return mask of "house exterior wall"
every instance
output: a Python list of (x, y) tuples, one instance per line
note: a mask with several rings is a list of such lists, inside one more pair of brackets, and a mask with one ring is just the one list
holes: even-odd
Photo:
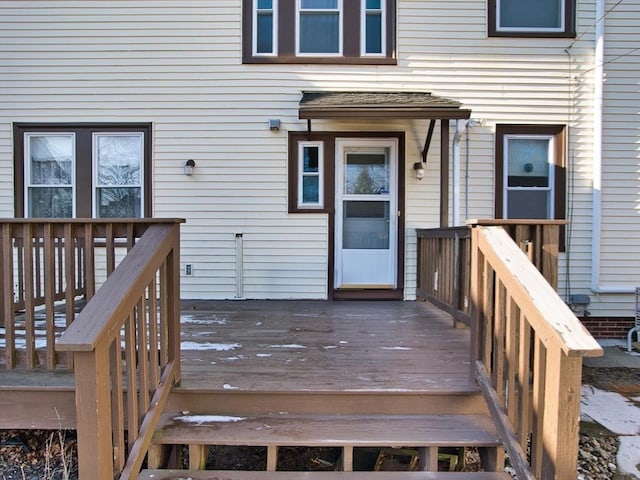
[[(13, 217), (13, 122), (153, 122), (153, 216), (182, 218), (182, 265), (193, 264), (193, 276), (182, 276), (183, 298), (328, 298), (328, 215), (287, 213), (287, 131), (305, 131), (307, 122), (298, 120), (298, 104), (302, 90), (391, 90), (426, 91), (459, 101), (487, 123), (460, 138), (460, 219), (494, 217), (494, 137), (496, 124), (565, 124), (569, 127), (570, 209), (569, 252), (561, 257), (560, 292), (592, 294), (591, 315), (630, 316), (632, 295), (595, 295), (590, 291), (592, 211), (594, 0), (578, 1), (577, 38), (487, 38), (487, 2), (483, 0), (399, 0), (397, 12), (397, 65), (357, 66), (315, 65), (242, 65), (242, 6), (239, 0), (88, 1), (0, 1), (0, 216)], [(638, 43), (638, 0), (628, 0), (608, 16), (607, 70), (604, 150), (602, 280), (640, 285), (640, 228), (636, 228), (640, 201), (638, 135), (638, 52), (619, 62), (612, 59)], [(313, 121), (313, 131), (403, 131), (406, 135), (405, 299), (415, 298), (415, 229), (439, 226), (439, 148), (436, 130), (423, 181), (414, 179), (411, 165), (419, 160), (428, 122), (381, 120), (364, 123), (344, 121)], [(185, 159), (195, 159), (197, 172), (190, 177), (181, 174)], [(266, 127), (268, 118), (281, 119), (281, 129), (275, 133)], [(240, 235), (243, 255), (239, 262)]]

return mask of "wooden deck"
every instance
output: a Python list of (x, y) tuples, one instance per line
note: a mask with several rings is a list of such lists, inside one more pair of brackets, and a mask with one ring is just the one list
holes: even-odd
[[(453, 328), (450, 316), (426, 302), (305, 301), (190, 301), (182, 303), (182, 382), (171, 394), (168, 409), (173, 411), (210, 412), (214, 410), (221, 414), (254, 413), (276, 411), (330, 413), (337, 410), (347, 413), (454, 413), (463, 410), (467, 413), (482, 411), (481, 403), (474, 400), (479, 389), (470, 381), (469, 331)], [(73, 377), (65, 372), (34, 372), (0, 370), (0, 401), (2, 424), (7, 427), (74, 427)], [(49, 391), (48, 400), (43, 406), (40, 391)], [(450, 394), (459, 394), (458, 405), (452, 404)], [(425, 403), (425, 396), (443, 398)]]

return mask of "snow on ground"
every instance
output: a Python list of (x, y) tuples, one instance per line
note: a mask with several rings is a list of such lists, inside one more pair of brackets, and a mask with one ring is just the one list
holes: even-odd
[(246, 417), (223, 416), (213, 415), (183, 415), (181, 416), (174, 417), (174, 420), (185, 423), (190, 423), (200, 425), (215, 423), (237, 422), (239, 421), (246, 420)]
[(242, 345), (237, 343), (215, 343), (203, 342), (181, 341), (181, 350), (204, 350), (225, 351), (229, 351), (237, 349), (242, 347)]

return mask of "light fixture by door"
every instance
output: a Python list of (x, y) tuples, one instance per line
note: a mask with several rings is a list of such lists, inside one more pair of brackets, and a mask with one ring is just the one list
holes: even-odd
[(415, 162), (413, 165), (414, 172), (416, 179), (421, 180), (424, 178), (425, 174), (424, 166), (423, 166), (422, 162)]
[(184, 174), (188, 176), (189, 176), (193, 175), (195, 166), (196, 166), (194, 159), (190, 159), (185, 162), (184, 169)]

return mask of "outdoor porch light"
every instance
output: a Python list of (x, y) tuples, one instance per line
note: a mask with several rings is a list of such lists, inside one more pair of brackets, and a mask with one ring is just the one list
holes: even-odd
[(188, 176), (194, 175), (193, 174), (195, 166), (196, 165), (194, 159), (190, 159), (185, 162), (184, 169), (184, 174)]
[(421, 180), (424, 178), (425, 172), (422, 162), (415, 162), (413, 165), (414, 172), (416, 179)]

